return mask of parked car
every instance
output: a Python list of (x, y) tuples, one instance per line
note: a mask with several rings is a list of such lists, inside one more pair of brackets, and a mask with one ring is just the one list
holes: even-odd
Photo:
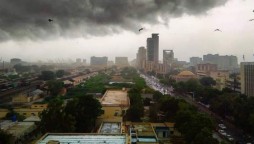
[(222, 136), (226, 136), (228, 134), (223, 130), (218, 130), (218, 131)]
[(218, 128), (219, 127), (222, 129), (226, 129), (226, 126), (223, 124), (218, 124)]

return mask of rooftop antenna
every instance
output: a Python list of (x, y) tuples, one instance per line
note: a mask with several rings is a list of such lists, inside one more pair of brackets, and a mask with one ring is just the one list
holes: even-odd
[(245, 63), (245, 55), (243, 55), (243, 60)]

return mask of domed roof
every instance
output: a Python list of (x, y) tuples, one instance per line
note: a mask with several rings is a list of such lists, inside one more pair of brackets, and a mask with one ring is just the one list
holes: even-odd
[(195, 74), (194, 74), (190, 71), (183, 71), (179, 73), (178, 76), (195, 76)]

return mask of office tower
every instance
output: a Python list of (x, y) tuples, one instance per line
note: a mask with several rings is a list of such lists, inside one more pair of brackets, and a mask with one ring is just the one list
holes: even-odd
[(106, 67), (107, 66), (108, 58), (106, 57), (97, 57), (93, 56), (92, 58), (91, 56), (90, 64), (91, 66)]
[(196, 66), (198, 64), (202, 63), (202, 58), (198, 57), (191, 57), (190, 59), (190, 63), (192, 66)]
[(174, 54), (173, 50), (163, 50), (163, 64), (165, 64), (169, 66), (171, 66), (171, 65), (174, 61)]
[(76, 61), (76, 63), (81, 63), (81, 58), (77, 58)]
[(143, 69), (144, 67), (144, 66), (146, 59), (146, 55), (147, 49), (146, 51), (145, 47), (140, 47), (137, 54), (136, 59), (136, 65), (138, 69)]
[(154, 34), (153, 32), (152, 37), (153, 38), (147, 38), (147, 60), (149, 61), (153, 61), (154, 63), (158, 63), (159, 61), (159, 38), (158, 34)]
[(246, 94), (248, 96), (254, 96), (254, 62), (243, 62), (240, 64), (240, 68), (241, 84), (241, 92), (242, 94)]
[(208, 54), (203, 56), (203, 61), (206, 63), (211, 63), (216, 64), (218, 65), (218, 69), (223, 70), (233, 70), (237, 68), (238, 68), (238, 61), (236, 56), (232, 56), (224, 55), (226, 56), (221, 56), (217, 54), (213, 55), (212, 54)]
[(129, 66), (128, 57), (115, 57), (115, 65), (119, 67), (124, 67)]
[(17, 58), (13, 58), (10, 60), (10, 64), (13, 66), (17, 64), (21, 64), (22, 62), (22, 60)]

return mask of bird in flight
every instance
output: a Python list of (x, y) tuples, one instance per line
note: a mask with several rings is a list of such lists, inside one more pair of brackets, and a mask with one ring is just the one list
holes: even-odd
[(48, 19), (49, 23), (50, 22), (54, 21), (52, 19)]
[(217, 31), (222, 32), (220, 29), (216, 29), (213, 31)]
[(250, 19), (249, 21), (254, 21), (254, 19)]
[(139, 32), (144, 29), (142, 27), (141, 29), (140, 27)]

